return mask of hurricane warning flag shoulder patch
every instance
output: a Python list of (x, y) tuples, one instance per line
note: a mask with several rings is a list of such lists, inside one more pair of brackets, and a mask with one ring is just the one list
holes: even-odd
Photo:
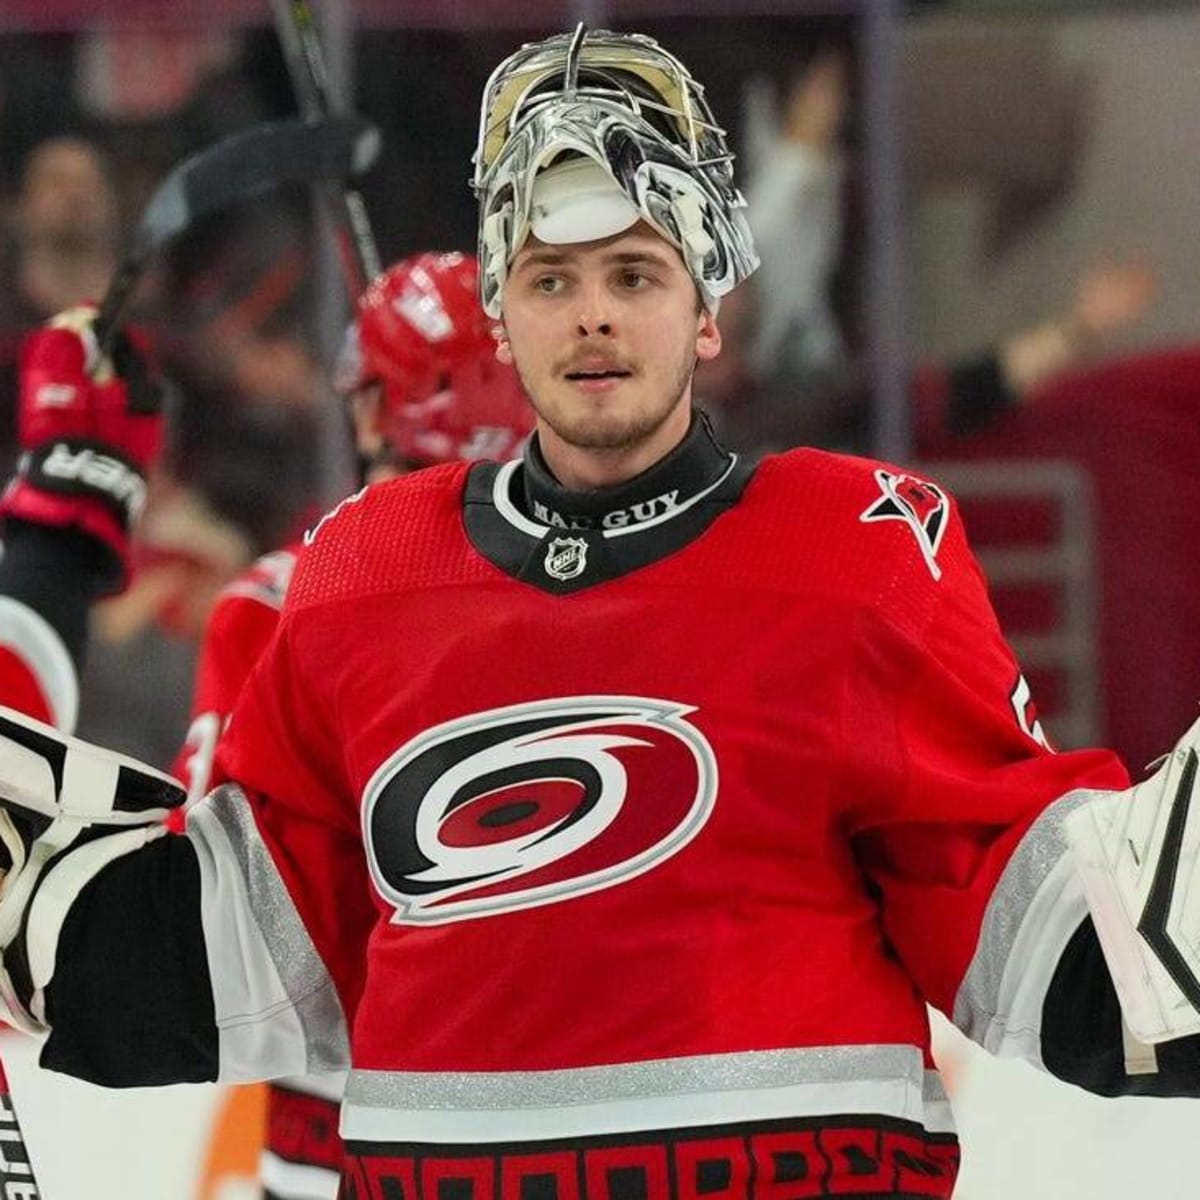
[(949, 504), (946, 494), (936, 484), (905, 474), (899, 474), (880, 468), (873, 473), (882, 493), (860, 516), (860, 521), (867, 523), (896, 519), (907, 524), (915, 537), (924, 559), (934, 579), (941, 580), (941, 569), (937, 561), (937, 554), (949, 520)]

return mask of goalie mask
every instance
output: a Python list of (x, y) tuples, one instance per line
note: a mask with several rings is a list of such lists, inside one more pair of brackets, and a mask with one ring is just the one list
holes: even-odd
[(560, 243), (608, 237), (643, 219), (679, 250), (708, 310), (715, 311), (719, 299), (755, 270), (758, 259), (743, 211), (745, 202), (733, 182), (732, 155), (697, 82), (679, 61), (646, 36), (585, 30), (582, 24), (575, 32), (524, 46), (495, 69), (484, 92), (473, 183), (480, 205), (479, 244), (482, 304), (489, 315), (498, 317), (508, 266), (532, 230), (541, 240)]
[(380, 275), (361, 296), (334, 374), (334, 387), (345, 396), (377, 382), (381, 387), (381, 431), (389, 456), (415, 466), (479, 459), (504, 460), (517, 454), (534, 425), (534, 415), (514, 369), (497, 361), (490, 325), (478, 302), (478, 266), (475, 258), (459, 253), (426, 253), (399, 262)]

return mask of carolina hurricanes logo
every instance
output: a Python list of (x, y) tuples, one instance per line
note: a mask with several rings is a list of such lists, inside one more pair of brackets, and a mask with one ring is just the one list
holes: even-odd
[(363, 820), (369, 864), (377, 891), (395, 907), (394, 923), (431, 924), (489, 915), (556, 902), (617, 884), (652, 869), (686, 845), (706, 823), (715, 804), (718, 776), (716, 759), (705, 736), (685, 718), (694, 708), (667, 701), (634, 697), (581, 696), (536, 702), (477, 713), (430, 729), (402, 747), (381, 766), (365, 790)]
[(913, 532), (926, 563), (934, 579), (941, 580), (941, 568), (935, 559), (948, 522), (949, 506), (945, 493), (935, 484), (904, 474), (895, 474), (884, 469), (877, 469), (874, 476), (884, 495), (860, 515), (860, 521), (865, 523), (887, 520), (899, 520), (905, 522)]

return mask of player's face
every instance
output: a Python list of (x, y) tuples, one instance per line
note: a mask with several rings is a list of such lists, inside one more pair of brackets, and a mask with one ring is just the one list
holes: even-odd
[(713, 316), (699, 308), (696, 288), (677, 250), (643, 223), (602, 241), (552, 246), (531, 237), (515, 257), (505, 286), (499, 358), (515, 366), (537, 414), (540, 445), (551, 469), (566, 486), (598, 487), (634, 476), (668, 453), (684, 437), (690, 422), (692, 374), (697, 360), (717, 356), (722, 341)]
[(352, 419), (357, 452), (367, 465), (366, 482), (373, 483), (386, 481), (403, 473), (402, 469), (391, 461), (384, 452), (386, 443), (383, 425), (383, 384), (377, 381), (372, 381), (350, 392), (346, 397), (347, 406)]

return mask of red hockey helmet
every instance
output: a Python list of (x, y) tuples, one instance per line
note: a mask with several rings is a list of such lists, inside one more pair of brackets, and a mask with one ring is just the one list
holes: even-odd
[(466, 459), (505, 459), (514, 456), (534, 426), (534, 415), (514, 369), (497, 361), (489, 322), (478, 302), (478, 260), (462, 253), (426, 253), (399, 261), (378, 277), (361, 296), (333, 382), (344, 394), (377, 382), (382, 385), (382, 434), (395, 457), (424, 466)]

